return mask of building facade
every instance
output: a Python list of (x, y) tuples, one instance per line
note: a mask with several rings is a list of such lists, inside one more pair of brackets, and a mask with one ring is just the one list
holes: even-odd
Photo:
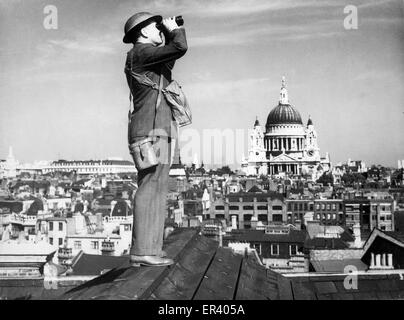
[(317, 133), (314, 127), (313, 121), (309, 118), (306, 126), (303, 125), (302, 119), (300, 113), (289, 102), (285, 79), (283, 77), (279, 102), (277, 106), (271, 110), (268, 116), (264, 131), (257, 118), (254, 124), (254, 128), (250, 135), (250, 146), (247, 158), (242, 159), (242, 170), (248, 175), (301, 175), (308, 175), (314, 181), (325, 172), (329, 171), (331, 167), (328, 152), (325, 157), (320, 157), (320, 150), (317, 141)]
[(137, 172), (136, 168), (132, 162), (124, 160), (97, 160), (77, 161), (73, 161), (59, 160), (53, 162), (48, 166), (44, 166), (42, 169), (42, 173), (44, 174), (52, 172), (69, 172), (74, 171), (78, 174), (85, 175), (83, 174), (94, 175), (108, 174), (129, 173), (133, 173)]

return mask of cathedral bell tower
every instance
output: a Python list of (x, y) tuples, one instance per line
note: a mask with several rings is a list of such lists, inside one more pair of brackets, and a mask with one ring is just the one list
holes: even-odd
[(264, 145), (264, 133), (262, 128), (259, 123), (258, 119), (256, 118), (254, 125), (254, 127), (251, 132), (250, 135), (250, 140), (249, 159), (252, 161), (265, 161), (266, 159), (266, 151)]
[(320, 160), (319, 147), (318, 148), (317, 137), (317, 133), (315, 129), (314, 130), (314, 125), (312, 120), (310, 116), (309, 117), (306, 128), (305, 149), (305, 153), (308, 159), (311, 160)]

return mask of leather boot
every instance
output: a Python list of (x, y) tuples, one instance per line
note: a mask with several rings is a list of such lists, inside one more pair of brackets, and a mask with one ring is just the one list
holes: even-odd
[(157, 256), (143, 256), (131, 255), (130, 257), (130, 261), (133, 267), (134, 266), (138, 266), (142, 265), (147, 266), (166, 266), (171, 265), (175, 262), (172, 259), (159, 257)]

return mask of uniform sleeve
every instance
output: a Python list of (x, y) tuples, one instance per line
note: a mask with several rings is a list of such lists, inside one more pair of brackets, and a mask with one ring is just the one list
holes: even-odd
[(151, 45), (144, 46), (141, 52), (141, 58), (143, 66), (146, 67), (157, 65), (163, 63), (170, 63), (173, 67), (173, 62), (171, 61), (181, 58), (186, 52), (188, 48), (187, 45), (185, 30), (184, 28), (178, 28), (170, 32), (170, 37), (169, 43), (161, 47), (158, 47)]

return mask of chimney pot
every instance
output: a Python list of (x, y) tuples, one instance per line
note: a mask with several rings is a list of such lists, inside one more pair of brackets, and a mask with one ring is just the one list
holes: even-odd
[(388, 265), (390, 268), (394, 268), (393, 263), (393, 254), (389, 253), (391, 254), (388, 254)]
[(375, 263), (376, 261), (376, 266), (374, 267), (379, 268), (381, 267), (381, 256), (380, 254), (376, 254), (376, 258)]

